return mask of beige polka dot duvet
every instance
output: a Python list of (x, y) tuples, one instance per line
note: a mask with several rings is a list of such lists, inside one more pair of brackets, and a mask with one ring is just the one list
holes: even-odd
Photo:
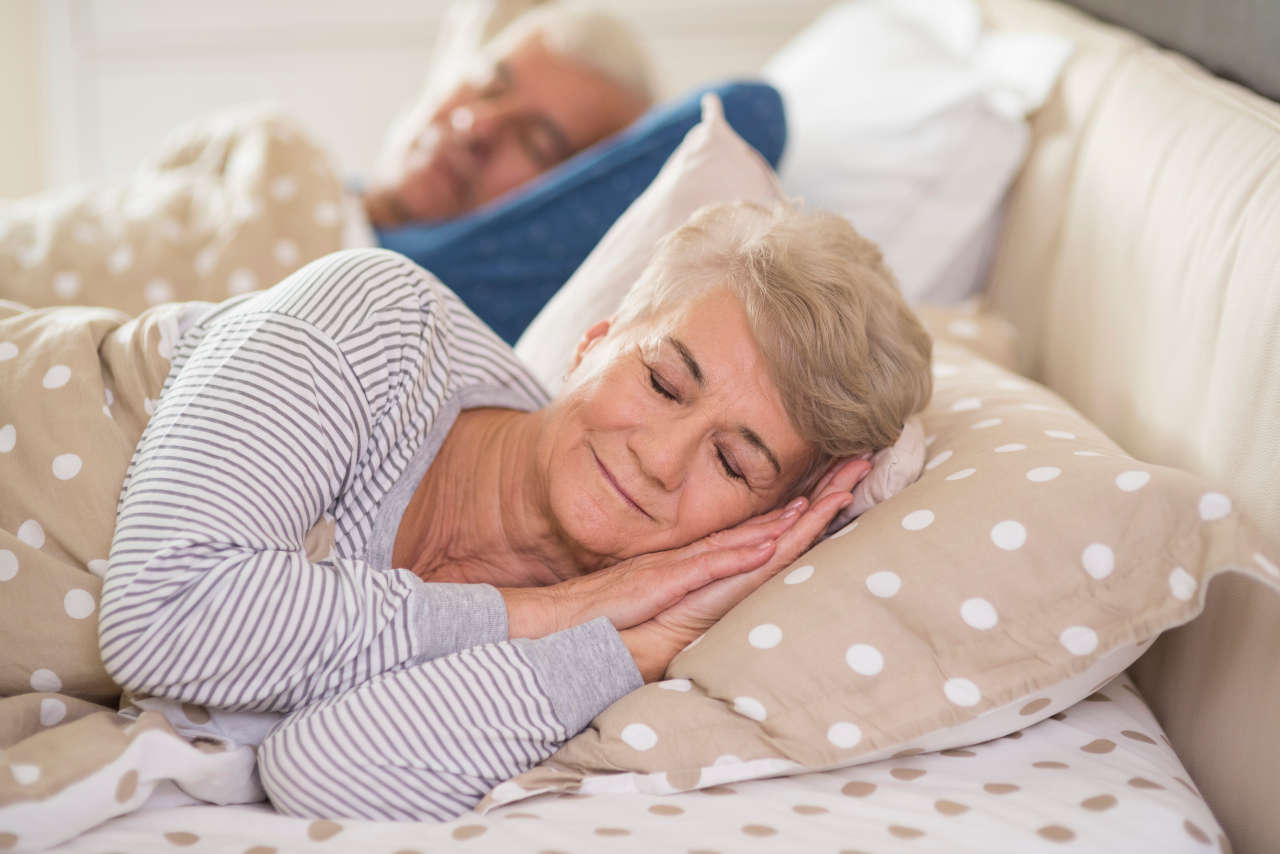
[(192, 300), (215, 301), (272, 284), (309, 261), (342, 247), (342, 187), (326, 154), (291, 122), (265, 106), (232, 111), (194, 122), (174, 132), (157, 154), (119, 182), (57, 191), (18, 201), (0, 201), (0, 296), (35, 308), (60, 305), (108, 306), (132, 314), (165, 302)]
[[(370, 852), (374, 854), (445, 851), (484, 854), (607, 854), (611, 852), (743, 852), (877, 852), (946, 852), (950, 854), (1039, 854), (1043, 852), (1222, 854), (1230, 850), (1221, 829), (1126, 675), (1076, 705), (1016, 735), (939, 753), (901, 757), (833, 771), (743, 782), (665, 796), (648, 794), (548, 795), (441, 824), (384, 823), (295, 819), (276, 815), (264, 806), (175, 806), (141, 810), (101, 826), (53, 850), (69, 853), (206, 851), (233, 854), (277, 852)], [(110, 782), (128, 793), (136, 783), (127, 774)]]

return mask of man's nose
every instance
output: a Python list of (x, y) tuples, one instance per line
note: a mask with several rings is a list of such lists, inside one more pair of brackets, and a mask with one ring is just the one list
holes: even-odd
[(675, 491), (682, 485), (696, 455), (703, 431), (693, 418), (678, 418), (654, 425), (649, 425), (633, 434), (629, 443), (643, 473), (657, 485), (667, 492)]

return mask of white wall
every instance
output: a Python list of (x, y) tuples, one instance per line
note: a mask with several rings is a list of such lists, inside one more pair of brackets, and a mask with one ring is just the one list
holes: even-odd
[[(180, 123), (230, 105), (269, 98), (282, 104), (331, 150), (344, 174), (360, 174), (372, 166), (387, 122), (419, 88), (447, 0), (46, 0), (40, 5), (47, 63), (46, 103), (50, 116), (45, 148), (45, 183), (50, 186), (120, 175), (155, 147), (165, 132)], [(667, 97), (705, 80), (752, 72), (830, 2), (821, 0), (593, 0), (627, 20), (653, 48), (661, 93)]]
[(40, 70), (40, 39), (37, 26), (37, 0), (0, 0), (0, 198), (19, 196), (39, 190), (44, 184), (44, 163), (41, 150), (42, 128), (41, 100), (38, 91), (41, 85)]

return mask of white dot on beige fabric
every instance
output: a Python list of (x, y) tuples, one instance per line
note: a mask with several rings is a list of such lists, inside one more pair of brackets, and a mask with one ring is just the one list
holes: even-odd
[(281, 239), (275, 243), (273, 250), (273, 254), (276, 261), (282, 266), (287, 267), (294, 267), (298, 262), (300, 255), (297, 245), (294, 241), (286, 239)]
[(957, 374), (959, 369), (954, 365), (947, 363), (934, 363), (932, 367), (932, 372), (935, 378), (945, 378), (953, 376)]
[(217, 251), (211, 247), (201, 250), (196, 256), (194, 262), (194, 267), (197, 274), (203, 277), (209, 276), (214, 270), (217, 264)]
[(1232, 507), (1231, 499), (1222, 493), (1214, 492), (1204, 493), (1200, 499), (1198, 507), (1200, 518), (1205, 521), (1214, 521), (1225, 517), (1230, 514)]
[(693, 686), (689, 679), (679, 678), (662, 681), (658, 683), (662, 689), (683, 692), (689, 692)]
[(761, 649), (769, 649), (777, 646), (782, 638), (782, 631), (776, 624), (762, 624), (752, 629), (748, 637), (749, 643), (754, 647)]
[(54, 365), (48, 369), (43, 377), (42, 382), (43, 387), (47, 389), (55, 389), (64, 386), (69, 380), (71, 375), (71, 371), (69, 367), (65, 365)]
[(1012, 379), (1001, 379), (995, 384), (1002, 389), (1016, 391), (1022, 391), (1028, 389), (1029, 385), (1023, 381)]
[(1133, 492), (1139, 490), (1149, 482), (1150, 478), (1150, 472), (1134, 470), (1124, 472), (1118, 475), (1115, 480), (1116, 486), (1123, 491), (1128, 492)]
[(991, 528), (990, 537), (995, 545), (1003, 550), (1010, 551), (1019, 549), (1026, 543), (1027, 535), (1025, 527), (1020, 523), (1014, 520), (1003, 520)]
[(57, 674), (50, 670), (45, 668), (41, 668), (34, 671), (31, 675), (30, 680), (30, 684), (33, 691), (55, 693), (61, 691), (62, 685), (61, 681)]
[(980, 328), (977, 323), (970, 319), (962, 318), (951, 321), (947, 326), (948, 332), (960, 338), (977, 338), (980, 333)]
[(658, 738), (656, 732), (650, 727), (641, 723), (632, 723), (624, 727), (621, 732), (621, 738), (627, 745), (638, 751), (645, 751), (651, 749), (657, 744)]
[(945, 479), (948, 481), (955, 481), (964, 479), (970, 476), (976, 472), (976, 468), (966, 468), (957, 471), (949, 475)]
[(948, 700), (954, 704), (965, 707), (976, 705), (981, 700), (981, 693), (976, 684), (965, 678), (952, 678), (945, 681), (943, 688), (944, 693)]
[(858, 520), (856, 519), (835, 533), (831, 535), (830, 539), (837, 539), (849, 533), (858, 527)]
[(258, 286), (257, 276), (250, 270), (244, 268), (240, 268), (232, 272), (228, 279), (228, 291), (233, 295), (241, 295), (255, 290)]
[(25, 544), (34, 549), (39, 549), (43, 547), (46, 538), (44, 530), (38, 521), (34, 520), (27, 520), (19, 525), (17, 533), (18, 539)]
[(883, 670), (884, 660), (882, 653), (871, 645), (859, 643), (850, 646), (846, 652), (846, 662), (850, 668), (861, 675), (870, 676), (876, 675)]
[(1073, 452), (1075, 456), (1088, 457), (1099, 457), (1103, 455), (1098, 452), (1086, 450), (1080, 450)]
[(1091, 577), (1100, 580), (1110, 576), (1114, 570), (1115, 562), (1114, 554), (1111, 548), (1102, 543), (1092, 543), (1084, 549), (1081, 559), (1084, 569)]
[(950, 408), (952, 412), (970, 411), (975, 410), (981, 407), (981, 399), (970, 397), (968, 398), (963, 398), (954, 402)]
[(1046, 412), (1051, 411), (1052, 408), (1048, 405), (1036, 403), (1023, 403), (1023, 408), (1030, 411), (1035, 411)]
[(131, 267), (133, 263), (133, 252), (130, 246), (125, 245), (119, 247), (109, 255), (106, 261), (106, 265), (109, 272), (113, 274), (118, 274), (123, 272)]
[(925, 466), (925, 470), (932, 470), (948, 460), (953, 456), (953, 451), (949, 449), (944, 451), (943, 451), (931, 459)]
[(19, 351), (17, 346), (13, 343), (8, 341), (0, 342), (0, 361), (7, 361), (17, 356)]
[(298, 188), (297, 180), (293, 176), (287, 175), (282, 175), (273, 180), (270, 186), (270, 191), (273, 198), (277, 201), (287, 201), (295, 196)]
[(917, 531), (922, 530), (930, 526), (933, 522), (935, 518), (933, 512), (927, 509), (919, 509), (911, 512), (904, 516), (901, 523), (904, 529), (912, 531)]
[(860, 729), (856, 724), (841, 721), (831, 725), (827, 732), (827, 738), (834, 745), (841, 748), (850, 748), (856, 745), (861, 740), (862, 734)]
[(157, 401), (151, 398), (147, 397), (144, 400), (144, 410), (147, 414), (149, 416), (153, 415), (156, 409)]
[(335, 226), (340, 222), (341, 216), (341, 211), (336, 203), (329, 201), (325, 201), (316, 205), (313, 212), (313, 216), (316, 223), (322, 226), (329, 227)]
[(87, 567), (91, 573), (100, 578), (104, 578), (108, 567), (108, 561), (105, 559), (95, 559), (88, 561)]
[(1022, 443), (1008, 443), (997, 447), (993, 450), (997, 453), (1011, 453), (1025, 450), (1027, 446)]
[(767, 711), (763, 705), (758, 699), (748, 696), (740, 696), (734, 698), (733, 705), (733, 710), (738, 713), (758, 721), (764, 721), (767, 717)]
[(81, 283), (80, 276), (73, 272), (59, 272), (53, 277), (52, 286), (54, 293), (60, 298), (66, 300), (72, 299), (80, 292)]
[(1033, 482), (1047, 482), (1057, 478), (1062, 472), (1060, 468), (1052, 466), (1044, 466), (1031, 469), (1026, 473), (1026, 478)]
[(177, 220), (173, 218), (165, 218), (158, 224), (158, 230), (165, 239), (174, 242), (178, 240), (183, 236), (184, 230), (182, 224)]
[(971, 425), (971, 429), (986, 429), (1003, 423), (1003, 419), (998, 417), (994, 417), (981, 420)]
[(1059, 637), (1060, 644), (1074, 655), (1086, 655), (1092, 653), (1098, 645), (1098, 636), (1093, 629), (1083, 626), (1071, 626), (1064, 630)]
[(881, 570), (870, 575), (866, 580), (866, 586), (871, 593), (880, 598), (888, 598), (897, 594), (901, 587), (901, 578), (897, 573), (887, 570)]
[(1191, 599), (1198, 586), (1195, 578), (1179, 565), (1171, 571), (1168, 581), (1172, 595), (1183, 602)]
[(1077, 438), (1075, 434), (1068, 431), (1058, 430), (1050, 429), (1052, 430), (1045, 430), (1044, 434), (1050, 438), (1065, 439), (1073, 439)]
[(19, 568), (19, 564), (16, 555), (10, 550), (4, 549), (0, 549), (0, 582), (9, 581), (17, 575)]
[(985, 630), (992, 628), (998, 623), (998, 616), (995, 608), (990, 602), (982, 598), (975, 597), (966, 600), (961, 607), (961, 615), (966, 624), (976, 629)]
[(145, 287), (143, 292), (144, 300), (150, 305), (156, 305), (174, 301), (174, 288), (166, 279), (158, 278), (148, 283)]
[(66, 704), (61, 700), (56, 698), (43, 698), (40, 703), (39, 712), (40, 723), (44, 726), (53, 726), (61, 722), (67, 714)]
[(11, 774), (16, 782), (21, 785), (31, 785), (38, 781), (41, 773), (39, 767), (31, 764), (12, 764), (10, 767)]
[(806, 564), (790, 571), (784, 578), (784, 584), (791, 585), (802, 583), (808, 580), (813, 576), (815, 569), (814, 565)]
[(75, 477), (80, 471), (82, 467), (82, 459), (76, 454), (69, 453), (58, 455), (53, 459), (51, 468), (54, 476), (60, 480), (69, 480)]
[(91, 593), (83, 589), (77, 588), (68, 591), (64, 597), (64, 609), (68, 616), (74, 619), (85, 619), (93, 613), (95, 606), (95, 602)]

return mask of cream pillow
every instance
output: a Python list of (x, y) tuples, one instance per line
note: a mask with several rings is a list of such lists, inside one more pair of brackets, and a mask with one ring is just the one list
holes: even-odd
[(935, 394), (923, 417), (930, 457), (919, 481), (811, 550), (746, 600), (673, 661), (664, 682), (644, 686), (611, 706), (546, 762), (493, 790), (481, 809), (552, 790), (672, 792), (750, 778), (825, 769), (981, 742), (1028, 726), (1081, 700), (1136, 659), (1162, 631), (1189, 621), (1202, 610), (1206, 586), (1219, 572), (1236, 571), (1259, 580), (1258, 596), (1280, 592), (1279, 554), (1234, 507), (1230, 499), (1194, 475), (1134, 460), (1056, 395), (945, 340), (935, 347)]
[(560, 388), (577, 342), (590, 324), (611, 316), (650, 258), (658, 241), (685, 221), (695, 210), (710, 203), (745, 200), (769, 204), (786, 200), (768, 163), (732, 129), (724, 117), (719, 97), (709, 93), (702, 98), (702, 118), (671, 155), (651, 184), (627, 209), (568, 280), (529, 325), (514, 349), (553, 395)]

